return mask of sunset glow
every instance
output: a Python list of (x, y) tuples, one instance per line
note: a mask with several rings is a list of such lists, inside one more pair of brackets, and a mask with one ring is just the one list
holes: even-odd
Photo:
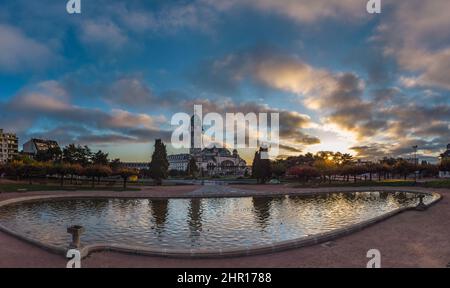
[[(168, 143), (171, 134), (170, 117), (177, 112), (191, 113), (194, 104), (202, 104), (207, 112), (225, 113), (230, 112), (279, 112), (282, 144), (280, 153), (285, 156), (325, 150), (350, 153), (357, 157), (372, 159), (384, 156), (407, 157), (412, 153), (411, 145), (418, 145), (418, 154), (423, 159), (435, 162), (449, 141), (449, 83), (448, 72), (450, 44), (448, 37), (433, 37), (448, 34), (449, 22), (446, 11), (450, 9), (448, 1), (383, 1), (390, 11), (380, 15), (366, 13), (364, 1), (355, 0), (341, 1), (232, 1), (156, 1), (150, 4), (143, 1), (99, 1), (94, 5), (86, 2), (80, 15), (68, 15), (58, 1), (45, 0), (35, 4), (28, 1), (5, 1), (0, 16), (0, 109), (0, 126), (18, 134), (20, 144), (32, 137), (55, 139), (62, 145), (72, 143), (87, 144), (127, 161), (144, 161), (150, 158), (152, 139), (161, 138)], [(253, 152), (241, 151), (247, 161), (251, 161)], [(173, 149), (169, 146), (169, 153), (181, 153)]]

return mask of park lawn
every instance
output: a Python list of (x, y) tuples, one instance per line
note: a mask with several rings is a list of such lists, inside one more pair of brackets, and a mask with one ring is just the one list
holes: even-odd
[(424, 187), (435, 188), (450, 188), (450, 179), (444, 179), (440, 180), (433, 180), (426, 182), (422, 184)]
[[(116, 187), (94, 186), (96, 187), (86, 186), (80, 186), (66, 185), (62, 187), (58, 185), (35, 184), (29, 185), (31, 184), (17, 183), (8, 183), (4, 184), (0, 184), (0, 193), (22, 192), (43, 191), (124, 191), (123, 188), (118, 186)], [(138, 191), (141, 189), (135, 188), (127, 188), (126, 191)]]
[(404, 186), (413, 186), (418, 185), (412, 180), (394, 180), (372, 181), (358, 181), (356, 182), (352, 181), (346, 182), (348, 181), (317, 182), (313, 182), (303, 183), (299, 182), (295, 183), (290, 183), (287, 185), (296, 188), (301, 188), (324, 187), (356, 187), (379, 186), (399, 187)]
[(432, 180), (425, 182), (419, 182), (415, 183), (414, 180), (388, 179), (389, 180), (375, 181), (371, 181), (343, 182), (339, 181), (339, 182), (334, 181), (330, 182), (310, 182), (306, 183), (296, 182), (292, 182), (286, 185), (296, 188), (301, 188), (324, 187), (356, 187), (379, 186), (399, 187), (406, 186), (414, 186), (432, 188), (450, 188), (450, 179), (440, 180)]

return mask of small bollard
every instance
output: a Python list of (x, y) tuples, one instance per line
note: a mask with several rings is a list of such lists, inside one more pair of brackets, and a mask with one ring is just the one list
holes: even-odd
[(70, 233), (72, 236), (72, 243), (70, 243), (69, 248), (76, 249), (80, 248), (80, 238), (82, 233), (85, 232), (85, 228), (82, 226), (78, 225), (74, 225), (67, 228), (67, 233)]
[(419, 204), (414, 208), (419, 211), (423, 211), (427, 209), (427, 205), (424, 204), (423, 199), (426, 196), (422, 194), (419, 194)]

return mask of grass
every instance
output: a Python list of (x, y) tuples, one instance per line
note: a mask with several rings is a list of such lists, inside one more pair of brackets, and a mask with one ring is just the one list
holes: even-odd
[(330, 182), (320, 182), (298, 183), (291, 183), (287, 185), (296, 188), (324, 187), (353, 187), (376, 186), (387, 186), (391, 187), (412, 186), (416, 186), (415, 182), (410, 180), (385, 180), (381, 181), (363, 181), (351, 182), (353, 181), (347, 182), (343, 181), (335, 182), (336, 181)]
[(447, 180), (434, 180), (423, 183), (422, 184), (421, 182), (422, 186), (430, 188), (450, 188), (450, 179), (445, 179)]
[[(39, 184), (35, 184), (29, 185), (31, 184), (17, 183), (8, 183), (4, 184), (0, 184), (0, 193), (22, 192), (45, 191), (123, 191), (123, 187), (116, 186), (118, 187), (95, 186), (97, 187), (85, 186), (80, 186), (66, 185), (62, 187), (57, 185)], [(138, 191), (141, 189), (135, 188), (127, 188), (125, 191)]]
[(432, 180), (425, 182), (419, 182), (415, 183), (414, 180), (408, 179), (409, 180), (393, 179), (388, 179), (390, 180), (374, 181), (340, 182), (320, 182), (296, 183), (292, 182), (287, 185), (296, 188), (324, 187), (356, 187), (379, 186), (397, 187), (408, 186), (414, 186), (430, 188), (450, 188), (450, 179), (442, 180)]

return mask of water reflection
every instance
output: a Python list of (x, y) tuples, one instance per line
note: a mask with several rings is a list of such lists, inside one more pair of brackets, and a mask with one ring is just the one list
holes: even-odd
[[(66, 248), (71, 236), (65, 232), (68, 225), (79, 224), (85, 226), (86, 231), (82, 238), (84, 244), (103, 242), (142, 246), (146, 245), (180, 249), (184, 248), (201, 247), (207, 249), (220, 248), (237, 248), (252, 245), (259, 245), (298, 238), (328, 231), (373, 218), (398, 208), (417, 205), (418, 201), (414, 194), (401, 192), (357, 192), (353, 193), (334, 193), (305, 196), (222, 198), (153, 200), (145, 199), (99, 199), (65, 200), (25, 203), (7, 206), (0, 208), (0, 224), (39, 241)], [(424, 202), (429, 203), (435, 196), (426, 195)]]
[(270, 215), (271, 204), (274, 199), (275, 198), (259, 197), (252, 197), (253, 211), (256, 218), (256, 221), (260, 226), (262, 230), (265, 230), (269, 223)]
[(149, 201), (149, 205), (151, 208), (151, 215), (152, 215), (157, 228), (157, 229), (161, 230), (164, 228), (168, 214), (168, 203), (169, 203), (167, 199), (159, 199), (157, 200), (153, 200)]
[(202, 200), (197, 198), (189, 200), (188, 224), (191, 231), (194, 235), (202, 230)]

